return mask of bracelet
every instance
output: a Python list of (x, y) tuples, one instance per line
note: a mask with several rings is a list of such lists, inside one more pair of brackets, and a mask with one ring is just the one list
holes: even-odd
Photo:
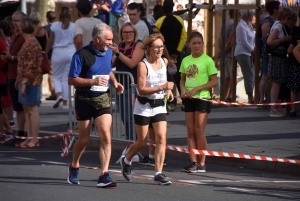
[(14, 56), (11, 56), (11, 61), (14, 61)]
[(114, 53), (116, 54), (116, 57), (119, 57), (120, 53), (121, 52)]
[(28, 83), (21, 83), (22, 85), (25, 84), (26, 85)]

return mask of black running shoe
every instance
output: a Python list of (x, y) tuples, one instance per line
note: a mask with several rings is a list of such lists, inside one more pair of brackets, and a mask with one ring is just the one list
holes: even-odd
[(103, 173), (105, 174), (99, 176), (98, 180), (97, 187), (116, 187), (118, 185), (116, 181), (115, 181), (110, 177), (108, 172)]
[(144, 156), (146, 157), (142, 157), (144, 158), (140, 160), (139, 163), (141, 165), (149, 165), (149, 157), (148, 156)]
[(206, 166), (204, 164), (203, 166), (199, 165), (198, 166), (197, 172), (206, 172)]
[(154, 177), (154, 181), (160, 184), (161, 185), (169, 185), (173, 183), (169, 180), (170, 179), (163, 174), (161, 173), (159, 174)]
[(120, 164), (121, 162), (121, 167), (123, 176), (126, 180), (131, 181), (132, 178), (131, 171), (133, 169), (132, 165), (129, 165), (124, 162), (125, 156), (122, 156), (121, 159)]
[(198, 172), (198, 167), (199, 165), (197, 163), (193, 162), (191, 163), (190, 164), (190, 165), (183, 168), (183, 170), (184, 170), (188, 173)]

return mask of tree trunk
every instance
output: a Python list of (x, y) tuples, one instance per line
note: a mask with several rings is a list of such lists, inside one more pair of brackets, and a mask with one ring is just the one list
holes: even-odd
[(46, 17), (46, 13), (48, 9), (47, 8), (48, 0), (37, 0), (35, 5), (35, 9), (41, 16), (42, 17), (41, 24), (43, 26), (47, 24)]
[(38, 14), (40, 14), (42, 18), (41, 25), (43, 26), (47, 24), (46, 17), (46, 12), (50, 10), (55, 11), (55, 1), (53, 0), (36, 0), (35, 4), (35, 8), (34, 10), (38, 12), (40, 13)]

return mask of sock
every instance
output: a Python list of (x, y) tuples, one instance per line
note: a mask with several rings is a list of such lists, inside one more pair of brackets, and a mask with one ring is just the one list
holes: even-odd
[(155, 176), (158, 176), (156, 175), (161, 174), (161, 172), (155, 172)]
[(124, 160), (125, 164), (130, 165), (131, 165), (132, 161), (128, 161), (126, 157), (125, 158)]
[(154, 155), (149, 154), (149, 158), (152, 159), (154, 159)]
[(77, 165), (73, 163), (71, 165), (72, 168), (79, 168), (81, 166), (79, 164)]

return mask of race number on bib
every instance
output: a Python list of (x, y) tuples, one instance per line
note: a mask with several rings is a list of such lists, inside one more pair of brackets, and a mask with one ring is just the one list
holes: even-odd
[(93, 91), (106, 92), (108, 90), (109, 84), (109, 75), (93, 75), (92, 78), (94, 79), (100, 77), (105, 77), (108, 81), (107, 80), (107, 85), (105, 86), (98, 86), (94, 85), (91, 87), (91, 91)]

